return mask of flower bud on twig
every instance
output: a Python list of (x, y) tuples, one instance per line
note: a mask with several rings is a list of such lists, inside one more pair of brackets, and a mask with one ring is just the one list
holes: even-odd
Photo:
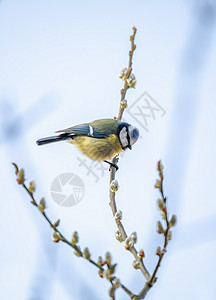
[(120, 104), (121, 108), (126, 109), (128, 107), (127, 100), (125, 99), (121, 101)]
[(115, 277), (112, 283), (113, 283), (114, 288), (118, 288), (120, 285), (120, 280), (119, 279)]
[(38, 207), (42, 214), (43, 212), (44, 214), (44, 210), (45, 210), (47, 206), (46, 205), (45, 198), (44, 197), (42, 198), (41, 199), (39, 203)]
[(159, 160), (157, 164), (157, 169), (160, 175), (163, 171), (164, 169), (163, 163), (162, 165), (161, 160)]
[(157, 231), (160, 235), (161, 234), (165, 232), (162, 225), (160, 221), (158, 221), (157, 224)]
[(56, 243), (60, 241), (61, 237), (59, 233), (55, 231), (54, 230), (52, 237), (53, 237), (53, 241)]
[(125, 66), (125, 68), (123, 68), (119, 76), (118, 77), (123, 80), (127, 79), (126, 78), (127, 72), (128, 74), (128, 70)]
[(160, 210), (164, 210), (163, 209), (165, 205), (164, 200), (162, 199), (158, 199), (157, 202), (158, 207)]
[(115, 219), (119, 221), (123, 220), (122, 219), (122, 212), (123, 211), (119, 210), (115, 213)]
[(127, 239), (125, 241), (125, 249), (128, 250), (132, 248), (134, 244), (133, 239), (132, 241), (131, 237), (127, 237)]
[(115, 234), (117, 240), (121, 243), (123, 240), (123, 238), (121, 233), (118, 229), (116, 232), (116, 236)]
[(112, 260), (111, 253), (110, 252), (106, 252), (105, 256), (105, 260), (107, 264), (107, 265), (111, 265), (111, 258)]
[(169, 223), (170, 228), (171, 227), (176, 225), (177, 220), (176, 215), (173, 215), (171, 218), (170, 222)]
[(110, 271), (110, 274), (114, 274), (117, 264), (112, 265), (109, 269)]
[(110, 280), (112, 276), (111, 272), (110, 274), (110, 269), (106, 269), (108, 270), (104, 270), (103, 275), (106, 279)]
[(76, 245), (77, 244), (79, 239), (78, 233), (79, 232), (75, 231), (72, 236), (72, 240), (71, 243), (72, 245)]
[(162, 254), (161, 247), (159, 245), (156, 250), (156, 255), (160, 256)]
[(101, 266), (102, 266), (102, 263), (103, 261), (101, 256), (99, 256), (97, 262), (98, 265)]
[(139, 269), (140, 268), (140, 264), (139, 260), (135, 260), (134, 259), (133, 264), (134, 269)]
[(81, 251), (81, 250), (80, 246), (76, 246), (79, 251), (75, 250), (74, 253), (76, 256), (81, 257), (82, 256)]
[(33, 180), (29, 182), (29, 186), (28, 189), (31, 194), (33, 194), (34, 193), (36, 188), (35, 183), (35, 181)]
[(137, 253), (138, 258), (144, 258), (145, 256), (144, 250), (141, 249), (138, 254)]
[(128, 88), (135, 88), (136, 82), (137, 82), (136, 78), (134, 74), (130, 74), (129, 78), (127, 80), (127, 84)]
[(89, 249), (86, 247), (83, 252), (83, 257), (88, 260), (89, 260), (91, 255)]
[[(115, 289), (113, 285), (109, 290), (109, 296), (113, 299), (115, 298), (113, 298), (115, 293)], [(108, 278), (107, 277), (107, 279), (108, 279)]]
[(18, 172), (17, 177), (17, 183), (20, 184), (24, 184), (25, 178), (25, 173), (23, 168)]
[(137, 29), (134, 25), (132, 28), (132, 29), (136, 34)]
[(115, 179), (116, 180), (112, 180), (110, 184), (110, 189), (113, 193), (114, 192), (118, 191), (119, 187), (118, 181)]
[(159, 189), (161, 192), (162, 188), (161, 180), (157, 179), (155, 184), (155, 188)]
[(60, 219), (58, 219), (53, 225), (56, 227), (58, 227), (60, 223)]
[(98, 274), (101, 278), (105, 277), (103, 275), (103, 271), (101, 269), (100, 271), (99, 269)]
[(134, 244), (137, 243), (137, 237), (138, 239), (137, 234), (136, 232), (133, 232), (130, 237), (131, 237), (132, 240)]
[(172, 238), (172, 234), (171, 230), (169, 230), (167, 236), (167, 241), (170, 241)]
[(166, 212), (162, 210), (161, 213), (162, 218), (165, 220), (166, 220)]

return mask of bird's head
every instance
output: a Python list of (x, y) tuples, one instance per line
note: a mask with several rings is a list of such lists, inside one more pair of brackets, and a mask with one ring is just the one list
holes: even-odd
[(120, 125), (119, 132), (119, 140), (121, 144), (122, 149), (124, 150), (127, 148), (132, 149), (132, 145), (135, 144), (139, 137), (139, 130), (135, 127), (127, 123), (123, 123)]

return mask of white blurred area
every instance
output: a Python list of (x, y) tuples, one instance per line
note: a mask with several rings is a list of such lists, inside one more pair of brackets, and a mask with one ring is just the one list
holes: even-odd
[[(30, 203), (27, 194), (16, 183), (12, 161), (25, 169), (27, 181), (35, 179), (37, 187), (36, 195), (37, 201), (44, 195), (48, 204), (47, 213), (53, 221), (61, 219), (60, 229), (70, 239), (74, 230), (79, 232), (81, 248), (88, 246), (95, 260), (109, 250), (118, 266), (116, 274), (128, 288), (137, 294), (144, 286), (144, 277), (132, 268), (133, 258), (115, 238), (116, 228), (109, 205), (109, 176), (108, 167), (97, 183), (84, 167), (80, 167), (78, 158), (84, 158), (72, 145), (61, 143), (38, 147), (35, 142), (38, 138), (50, 135), (56, 130), (100, 118), (117, 116), (122, 83), (118, 76), (122, 68), (128, 65), (129, 38), (134, 24), (137, 28), (136, 49), (133, 60), (133, 71), (137, 79), (137, 89), (128, 91), (127, 98), (129, 105), (135, 102), (145, 90), (167, 112), (163, 117), (149, 118), (149, 131), (140, 128), (142, 137), (137, 144), (120, 159), (120, 170), (116, 173), (120, 186), (117, 196), (117, 207), (123, 211), (123, 222), (127, 232), (138, 231), (138, 249), (143, 248), (146, 254), (145, 263), (151, 273), (157, 261), (155, 249), (163, 240), (156, 232), (156, 222), (160, 217), (156, 205), (158, 194), (154, 188), (157, 161), (161, 158), (165, 168), (165, 188), (170, 214), (175, 213), (178, 218), (178, 225), (173, 230), (173, 238), (168, 247), (168, 251), (158, 273), (158, 281), (145, 299), (216, 300), (215, 278), (216, 258), (216, 204), (215, 200), (216, 138), (216, 89), (215, 85), (216, 69), (216, 4), (215, 0), (173, 1), (88, 1), (13, 1), (1, 0), (0, 5), (0, 171), (1, 201), (0, 217), (1, 237), (0, 299), (35, 300), (84, 300), (109, 299), (108, 293), (109, 283), (99, 278), (96, 268), (74, 255), (72, 250), (64, 244), (54, 244), (51, 239), (52, 230)], [(67, 208), (57, 205), (50, 196), (50, 186), (55, 177), (64, 172), (72, 172), (81, 177), (85, 185), (85, 197), (78, 205)], [(117, 293), (117, 299), (128, 299), (120, 289)], [(136, 126), (136, 121), (126, 113), (124, 117)]]

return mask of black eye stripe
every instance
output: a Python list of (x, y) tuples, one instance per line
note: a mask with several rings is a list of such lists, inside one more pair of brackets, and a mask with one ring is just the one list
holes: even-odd
[[(131, 146), (130, 143), (130, 138), (129, 134), (128, 127), (127, 123), (122, 123), (118, 128), (118, 136), (121, 147), (123, 150), (127, 150), (125, 149)], [(124, 127), (126, 131), (127, 136), (126, 134), (126, 136), (128, 144), (128, 145), (125, 146), (124, 147), (120, 138), (120, 133), (123, 129)]]
[(129, 134), (128, 127), (126, 127), (127, 134), (128, 146), (130, 146), (130, 138)]

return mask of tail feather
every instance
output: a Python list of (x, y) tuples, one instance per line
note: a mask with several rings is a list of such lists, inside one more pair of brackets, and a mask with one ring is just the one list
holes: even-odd
[(37, 145), (43, 145), (56, 142), (66, 140), (70, 138), (73, 139), (73, 136), (72, 136), (68, 134), (61, 134), (57, 136), (52, 136), (44, 138), (42, 138), (36, 141)]

